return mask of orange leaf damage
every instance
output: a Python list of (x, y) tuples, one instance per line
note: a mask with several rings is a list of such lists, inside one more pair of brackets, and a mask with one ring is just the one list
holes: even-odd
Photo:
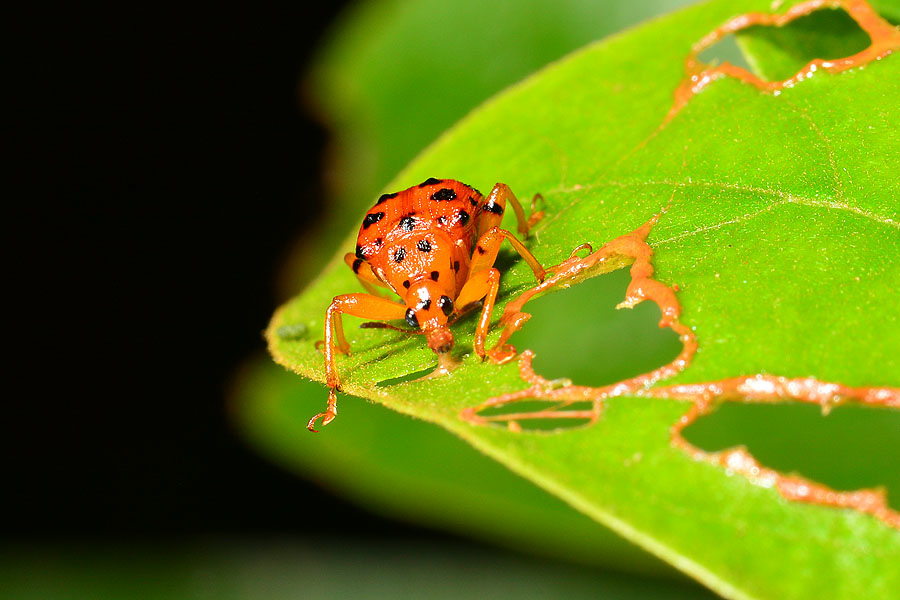
[(704, 384), (675, 386), (650, 390), (647, 395), (657, 398), (674, 398), (693, 401), (693, 405), (671, 428), (671, 444), (696, 460), (702, 460), (743, 476), (758, 485), (776, 489), (786, 500), (851, 509), (872, 515), (893, 528), (900, 529), (900, 513), (889, 508), (884, 490), (839, 491), (796, 475), (786, 475), (760, 465), (744, 448), (738, 447), (719, 452), (705, 452), (686, 441), (682, 434), (683, 430), (698, 418), (715, 410), (716, 401), (729, 400), (764, 402), (790, 400), (818, 404), (825, 410), (841, 402), (852, 401), (870, 405), (900, 408), (900, 390), (888, 388), (850, 388), (836, 384), (820, 382), (814, 379), (793, 379), (757, 375)]
[[(588, 245), (579, 247), (564, 263), (548, 269), (551, 274), (543, 283), (525, 292), (507, 304), (500, 321), (504, 327), (493, 355), (499, 361), (507, 361), (516, 355), (515, 348), (504, 344), (532, 316), (522, 310), (526, 303), (540, 293), (557, 286), (567, 286), (590, 277), (593, 270), (603, 267), (608, 271), (617, 268), (623, 261), (632, 260), (631, 279), (625, 298), (619, 307), (631, 307), (645, 300), (651, 300), (660, 307), (662, 314), (659, 327), (669, 327), (678, 334), (683, 346), (681, 353), (670, 363), (643, 375), (608, 386), (598, 388), (570, 385), (561, 386), (536, 374), (531, 365), (533, 353), (527, 350), (521, 354), (519, 366), (522, 379), (531, 385), (527, 389), (493, 398), (477, 406), (464, 410), (461, 415), (463, 419), (478, 425), (501, 421), (516, 430), (523, 419), (572, 418), (586, 418), (593, 422), (599, 415), (603, 399), (644, 389), (658, 381), (670, 377), (684, 369), (689, 363), (697, 347), (696, 338), (691, 330), (679, 322), (681, 309), (673, 289), (653, 279), (652, 250), (645, 240), (660, 215), (656, 215), (635, 231), (612, 240), (584, 258), (577, 257), (577, 252)], [(477, 414), (484, 410), (510, 404), (525, 399), (533, 399), (560, 403), (562, 408), (576, 402), (593, 401), (593, 408), (589, 411), (539, 411), (530, 413), (484, 416)]]
[[(887, 21), (881, 18), (865, 0), (810, 0), (796, 4), (783, 14), (749, 13), (735, 17), (711, 32), (694, 45), (685, 60), (686, 77), (675, 91), (673, 105), (663, 123), (668, 123), (691, 99), (713, 81), (725, 77), (732, 77), (754, 86), (761, 91), (777, 94), (785, 88), (789, 88), (821, 71), (835, 73), (862, 66), (870, 62), (881, 59), (900, 48), (900, 31)], [(716, 66), (705, 64), (698, 59), (699, 54), (712, 46), (726, 36), (753, 26), (771, 26), (780, 27), (820, 9), (845, 9), (871, 39), (871, 44), (859, 53), (845, 58), (827, 60), (823, 59), (812, 60), (791, 77), (781, 81), (766, 81), (743, 68), (726, 62)]]
[[(657, 383), (687, 369), (699, 345), (691, 329), (680, 322), (681, 307), (677, 299), (678, 286), (667, 286), (653, 277), (652, 250), (645, 239), (661, 215), (656, 215), (635, 231), (612, 240), (582, 259), (576, 255), (589, 244), (578, 247), (566, 261), (547, 270), (553, 275), (508, 303), (500, 322), (504, 328), (491, 357), (502, 363), (514, 358), (516, 349), (504, 344), (531, 316), (522, 309), (531, 298), (554, 287), (566, 287), (590, 277), (631, 263), (631, 281), (620, 307), (632, 307), (646, 299), (658, 304), (662, 314), (660, 326), (671, 328), (679, 337), (684, 348), (672, 362), (637, 377), (601, 387), (589, 387), (545, 379), (532, 369), (533, 352), (526, 350), (519, 357), (520, 376), (528, 388), (494, 397), (462, 411), (459, 417), (475, 425), (503, 424), (512, 431), (520, 432), (524, 421), (566, 419), (586, 421), (589, 426), (599, 418), (605, 399), (622, 396), (691, 402), (691, 407), (670, 429), (670, 444), (696, 460), (707, 462), (743, 476), (758, 485), (776, 489), (786, 500), (853, 509), (874, 516), (892, 528), (900, 529), (900, 513), (889, 508), (883, 491), (864, 490), (841, 492), (798, 476), (786, 475), (762, 466), (744, 448), (708, 453), (690, 444), (682, 436), (683, 429), (699, 417), (712, 412), (722, 401), (767, 402), (795, 401), (820, 405), (824, 412), (843, 402), (900, 409), (900, 388), (878, 387), (852, 387), (810, 378), (796, 379), (767, 375), (748, 375), (704, 383), (661, 386)], [(777, 94), (821, 71), (836, 73), (880, 59), (900, 48), (900, 30), (885, 22), (864, 0), (812, 0), (796, 4), (783, 14), (751, 13), (735, 17), (694, 44), (685, 61), (686, 77), (675, 92), (673, 106), (654, 136), (698, 93), (717, 78), (734, 77), (763, 91)], [(698, 55), (726, 35), (756, 25), (781, 26), (821, 8), (842, 8), (871, 36), (871, 46), (853, 56), (834, 60), (814, 59), (788, 80), (769, 82), (727, 62), (714, 67), (699, 62)], [(499, 409), (532, 400), (548, 404), (548, 409), (498, 413)], [(572, 409), (572, 405), (589, 403), (588, 409)]]
[[(557, 286), (567, 286), (587, 278), (603, 264), (610, 270), (631, 259), (631, 280), (621, 307), (632, 307), (646, 299), (656, 303), (662, 312), (660, 327), (669, 327), (678, 334), (683, 346), (678, 356), (671, 362), (643, 375), (602, 387), (577, 386), (568, 382), (550, 381), (536, 373), (532, 366), (533, 352), (526, 350), (519, 357), (519, 375), (528, 388), (494, 397), (461, 412), (462, 419), (476, 425), (505, 424), (510, 431), (522, 432), (521, 422), (560, 419), (585, 420), (589, 426), (599, 419), (605, 399), (622, 396), (692, 402), (691, 407), (671, 428), (671, 445), (696, 460), (702, 460), (742, 475), (758, 485), (775, 488), (787, 500), (854, 509), (874, 516), (890, 526), (900, 530), (900, 513), (889, 508), (883, 491), (864, 490), (840, 492), (798, 476), (788, 476), (762, 466), (742, 448), (712, 453), (705, 452), (687, 442), (682, 435), (682, 430), (699, 417), (713, 411), (718, 403), (725, 401), (768, 402), (794, 401), (817, 404), (826, 412), (839, 404), (850, 402), (879, 407), (900, 408), (900, 389), (887, 387), (852, 387), (810, 378), (793, 379), (768, 375), (750, 375), (703, 383), (657, 386), (659, 382), (687, 369), (699, 345), (692, 330), (680, 321), (681, 307), (677, 299), (677, 286), (668, 286), (653, 278), (652, 250), (645, 239), (658, 219), (658, 214), (636, 230), (613, 240), (581, 259), (576, 253), (589, 245), (581, 246), (564, 262), (547, 270), (553, 274), (541, 284), (526, 291), (507, 304), (500, 322), (504, 327), (495, 351), (497, 356), (508, 360), (515, 356), (515, 349), (504, 342), (532, 316), (522, 310), (524, 305), (539, 294)], [(481, 414), (522, 402), (536, 400), (550, 405), (544, 410)], [(590, 408), (577, 410), (569, 409), (573, 404), (589, 402)]]

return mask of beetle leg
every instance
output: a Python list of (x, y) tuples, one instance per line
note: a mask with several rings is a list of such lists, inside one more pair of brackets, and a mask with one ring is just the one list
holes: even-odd
[(362, 293), (342, 295), (335, 297), (326, 312), (325, 327), (325, 359), (326, 383), (329, 388), (329, 397), (326, 411), (316, 415), (308, 422), (308, 430), (315, 432), (314, 423), (321, 417), (323, 426), (331, 422), (337, 416), (336, 391), (341, 385), (335, 362), (335, 350), (344, 353), (349, 353), (350, 348), (344, 336), (341, 315), (344, 314), (374, 320), (391, 320), (404, 318), (406, 306), (383, 298)]
[(505, 183), (496, 183), (481, 206), (481, 211), (479, 217), (479, 226), (478, 233), (479, 237), (493, 227), (499, 227), (508, 201), (511, 205), (516, 216), (518, 232), (526, 239), (530, 228), (542, 218), (543, 212), (534, 213), (535, 203), (538, 198), (543, 198), (537, 193), (532, 201), (531, 208), (532, 212), (531, 217), (526, 219), (522, 206), (510, 188)]
[[(457, 296), (456, 305), (462, 308), (484, 297), (481, 316), (476, 330), (473, 348), (477, 355), (483, 359), (487, 356), (484, 347), (488, 328), (499, 285), (499, 271), (493, 267), (503, 240), (507, 239), (514, 248), (531, 267), (538, 281), (543, 282), (545, 275), (545, 270), (527, 248), (510, 232), (495, 226), (484, 233), (479, 239), (475, 247), (469, 269), (469, 277)], [(491, 359), (502, 362), (511, 358), (512, 347), (499, 346), (490, 352)]]
[(359, 258), (353, 253), (347, 253), (344, 258), (345, 263), (353, 270), (362, 286), (369, 294), (380, 297), (385, 289), (389, 289), (389, 287), (377, 277), (368, 262)]
[(531, 213), (527, 221), (527, 227), (532, 228), (544, 217), (544, 210), (536, 210), (536, 205), (539, 200), (543, 203), (544, 198), (540, 193), (536, 193), (533, 197), (531, 202), (530, 209)]
[(484, 360), (486, 356), (484, 347), (488, 328), (499, 285), (500, 273), (496, 268), (488, 268), (471, 275), (457, 297), (457, 305), (463, 307), (484, 298), (484, 302), (480, 318), (477, 326), (473, 343), (473, 348), (477, 356)]
[(468, 273), (473, 274), (493, 266), (499, 252), (501, 242), (506, 238), (513, 247), (532, 269), (539, 282), (543, 282), (545, 275), (545, 270), (530, 251), (510, 232), (495, 226), (483, 234), (476, 243)]

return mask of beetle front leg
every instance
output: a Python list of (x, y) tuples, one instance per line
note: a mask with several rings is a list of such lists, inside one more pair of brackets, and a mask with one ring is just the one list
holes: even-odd
[(377, 297), (384, 297), (381, 292), (388, 291), (389, 287), (376, 276), (370, 264), (364, 260), (359, 258), (353, 253), (347, 253), (344, 258), (345, 264), (350, 267), (367, 293)]
[(500, 274), (496, 268), (489, 268), (481, 271), (471, 276), (465, 284), (457, 298), (457, 305), (463, 307), (484, 298), (482, 310), (476, 330), (473, 345), (473, 350), (483, 361), (486, 357), (485, 344), (488, 329), (499, 286)]
[(328, 424), (337, 416), (336, 391), (341, 387), (335, 360), (335, 350), (348, 354), (350, 347), (344, 336), (341, 315), (346, 314), (372, 320), (391, 320), (404, 318), (406, 306), (369, 294), (358, 293), (342, 295), (335, 297), (326, 312), (325, 327), (325, 359), (326, 383), (329, 388), (329, 397), (326, 411), (313, 416), (308, 423), (308, 431), (316, 432), (314, 426), (316, 421), (321, 418), (323, 427)]

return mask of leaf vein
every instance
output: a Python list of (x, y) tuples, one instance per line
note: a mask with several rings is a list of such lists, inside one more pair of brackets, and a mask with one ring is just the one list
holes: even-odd
[(815, 208), (821, 208), (846, 211), (874, 222), (900, 230), (900, 222), (884, 215), (848, 204), (838, 199), (825, 200), (796, 195), (770, 188), (766, 188), (733, 183), (698, 181), (653, 180), (640, 182), (610, 181), (585, 186), (557, 189), (555, 193), (573, 193), (603, 187), (671, 186), (675, 189), (692, 188), (707, 188), (738, 191), (774, 197), (778, 200), (755, 212), (737, 216), (732, 219), (704, 226), (657, 242), (653, 245), (665, 244), (707, 231), (720, 228), (727, 225), (749, 220), (779, 207), (790, 204), (800, 205)]

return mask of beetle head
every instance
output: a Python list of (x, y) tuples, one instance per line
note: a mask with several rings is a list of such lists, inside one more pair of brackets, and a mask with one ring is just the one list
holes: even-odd
[(436, 282), (426, 279), (413, 284), (410, 288), (406, 298), (407, 309), (405, 319), (410, 326), (421, 329), (426, 335), (430, 348), (439, 354), (449, 351), (453, 345), (453, 337), (447, 325), (448, 319), (454, 310), (453, 301), (443, 288)]

